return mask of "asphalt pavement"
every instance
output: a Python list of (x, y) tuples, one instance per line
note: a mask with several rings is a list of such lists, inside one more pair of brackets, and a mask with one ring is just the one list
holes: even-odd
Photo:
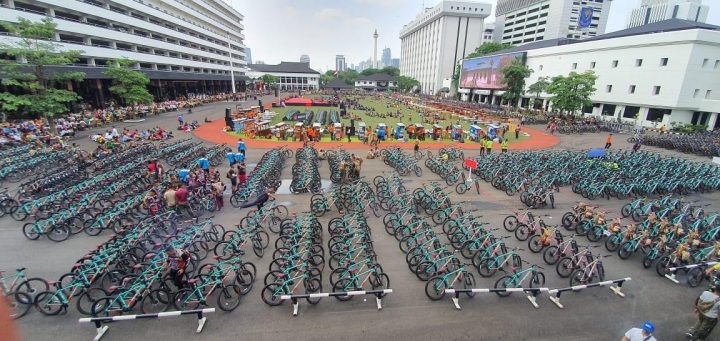
[[(693, 301), (702, 289), (675, 284), (657, 275), (654, 269), (643, 269), (639, 253), (624, 261), (614, 256), (604, 260), (607, 279), (633, 277), (623, 287), (626, 298), (619, 297), (606, 287), (566, 293), (561, 296), (565, 309), (559, 309), (542, 293), (538, 299), (539, 309), (533, 308), (524, 295), (516, 293), (504, 299), (493, 294), (479, 294), (472, 298), (460, 296), (461, 310), (456, 310), (449, 297), (436, 302), (428, 300), (424, 292), (425, 282), (421, 282), (409, 270), (396, 240), (384, 231), (381, 220), (373, 217), (369, 220), (379, 261), (388, 275), (393, 293), (383, 299), (383, 309), (378, 311), (374, 297), (356, 297), (346, 303), (327, 297), (313, 307), (302, 300), (299, 316), (293, 317), (289, 301), (278, 307), (267, 306), (261, 299), (262, 279), (271, 260), (271, 253), (259, 258), (249, 252), (246, 258), (258, 266), (258, 277), (253, 288), (233, 313), (219, 311), (209, 315), (203, 333), (195, 334), (196, 320), (194, 316), (114, 322), (102, 340), (355, 340), (359, 339), (396, 340), (620, 340), (626, 330), (650, 319), (657, 327), (657, 340), (682, 340), (686, 329), (694, 322)], [(7, 270), (26, 266), (30, 275), (56, 279), (68, 271), (78, 258), (109, 237), (107, 232), (93, 238), (81, 233), (59, 244), (43, 238), (36, 241), (27, 240), (21, 233), (22, 224), (4, 216), (0, 221), (0, 269)], [(73, 307), (67, 314), (53, 317), (44, 316), (33, 310), (18, 322), (25, 340), (89, 340), (95, 336), (94, 325), (78, 323), (79, 314)], [(464, 202), (466, 208), (478, 208), (484, 220), (501, 229), (495, 232), (496, 236), (510, 235), (502, 228), (502, 220), (515, 209), (523, 206), (517, 195), (511, 197), (482, 182), (480, 196), (471, 191), (463, 195), (449, 194), (453, 202)], [(546, 214), (548, 223), (559, 224), (561, 215), (583, 198), (564, 186), (556, 197), (556, 209), (540, 209), (536, 214)], [(606, 135), (600, 133), (562, 137), (557, 149), (584, 149), (604, 146)], [(116, 128), (144, 129), (157, 126), (167, 129), (175, 129), (177, 113), (167, 113), (147, 118), (141, 123), (117, 123)], [(192, 115), (185, 115), (186, 121), (222, 118), (225, 109), (238, 103), (222, 102), (194, 108)], [(545, 267), (546, 288), (566, 287), (569, 280), (558, 277), (553, 267), (545, 266), (540, 255), (522, 251), (522, 258)], [(279, 194), (277, 199), (291, 210), (300, 212), (309, 210), (310, 194)], [(221, 212), (216, 212), (214, 221), (230, 228), (248, 212), (228, 206)], [(369, 179), (391, 169), (376, 159), (363, 162), (362, 175)], [(440, 178), (424, 167), (423, 177), (404, 176), (405, 185), (409, 190)], [(627, 201), (599, 199), (593, 202), (612, 215), (619, 215), (620, 207)], [(719, 210), (719, 193), (688, 196), (689, 199), (713, 205), (707, 210)], [(95, 146), (88, 136), (95, 131), (79, 133), (75, 141), (89, 150)], [(483, 278), (475, 273), (478, 287), (491, 289), (499, 276)], [(248, 164), (256, 163), (266, 150), (248, 150)], [(628, 149), (627, 136), (617, 134), (613, 148)], [(662, 153), (706, 162), (710, 159), (660, 150)], [(295, 159), (290, 159), (281, 175), (284, 180), (291, 180), (290, 168)], [(322, 179), (330, 178), (327, 161), (319, 164)], [(339, 215), (336, 211), (321, 218), (327, 239), (327, 221)], [(505, 241), (511, 246), (528, 247), (513, 237)], [(176, 138), (194, 137), (190, 134), (176, 131)], [(325, 275), (324, 292), (330, 286)], [(256, 105), (255, 100), (240, 105)], [(716, 331), (714, 336), (720, 340), (720, 332)], [(228, 170), (225, 164), (220, 174)]]

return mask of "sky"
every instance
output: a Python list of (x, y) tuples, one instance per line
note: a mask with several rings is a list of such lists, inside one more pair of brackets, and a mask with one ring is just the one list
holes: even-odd
[[(437, 4), (440, 0), (247, 0), (223, 0), (230, 4), (244, 15), (245, 45), (251, 49), (253, 62), (261, 60), (269, 64), (276, 64), (282, 61), (298, 62), (302, 54), (309, 55), (312, 68), (319, 71), (335, 69), (335, 55), (344, 55), (348, 66), (373, 57), (373, 33), (376, 28), (379, 34), (378, 43), (378, 60), (381, 56), (383, 47), (391, 48), (392, 58), (400, 58), (400, 45), (399, 32), (403, 26), (411, 21), (423, 7), (431, 7)], [(607, 32), (622, 30), (629, 12), (634, 8), (639, 7), (640, 0), (613, 0), (610, 11)], [(720, 0), (703, 0), (704, 5), (711, 6), (707, 23), (720, 25)], [(493, 12), (485, 21), (493, 23), (496, 0), (481, 0), (492, 5)]]

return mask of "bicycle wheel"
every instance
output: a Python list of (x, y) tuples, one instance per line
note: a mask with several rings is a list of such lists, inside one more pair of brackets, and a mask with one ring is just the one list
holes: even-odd
[(554, 245), (550, 245), (552, 246), (547, 247), (543, 253), (543, 259), (547, 264), (552, 265), (556, 264), (559, 260), (559, 251), (558, 246)]
[(70, 231), (69, 230), (66, 226), (62, 225), (56, 225), (52, 227), (51, 228), (47, 234), (48, 239), (49, 239), (55, 242), (61, 242), (68, 239), (70, 235)]
[(25, 237), (31, 240), (37, 240), (40, 236), (41, 235), (36, 226), (36, 223), (27, 223), (23, 225), (23, 233)]
[(238, 307), (240, 303), (240, 299), (242, 295), (242, 290), (240, 286), (234, 284), (230, 284), (223, 287), (218, 295), (217, 299), (217, 303), (219, 308), (224, 311), (233, 311)]
[(26, 315), (32, 305), (32, 301), (30, 296), (23, 292), (16, 292), (5, 295), (6, 305), (10, 314), (10, 316), (13, 320), (18, 319)]
[(541, 240), (541, 236), (539, 235), (534, 235), (528, 239), (528, 246), (530, 250), (534, 253), (538, 253), (541, 252), (544, 247), (544, 246)]
[(445, 295), (445, 290), (447, 289), (448, 285), (447, 281), (442, 277), (434, 277), (426, 282), (425, 289), (426, 294), (431, 300), (436, 301), (442, 299)]
[[(310, 278), (305, 281), (305, 293), (307, 294), (318, 293), (322, 291), (322, 286), (321, 282), (319, 278)], [(306, 299), (308, 303), (315, 305), (320, 302), (321, 297), (316, 297), (312, 298), (308, 296)]]
[[(502, 289), (513, 288), (517, 287), (517, 286), (513, 277), (509, 276), (503, 276), (495, 282), (494, 288), (497, 289)], [(500, 290), (494, 292), (501, 297), (507, 297), (509, 296), (513, 293), (511, 292)]]
[(41, 278), (28, 278), (13, 289), (16, 292), (21, 292), (26, 294), (30, 296), (34, 301), (35, 296), (39, 293), (44, 291), (48, 291), (50, 287), (47, 281)]
[(633, 246), (632, 241), (627, 241), (623, 243), (622, 243), (620, 247), (617, 252), (618, 252), (618, 256), (622, 259), (628, 259), (632, 254), (634, 250), (633, 251)]
[(572, 259), (569, 257), (564, 257), (557, 263), (556, 267), (556, 271), (560, 277), (564, 278), (568, 278), (572, 273), (575, 268)]
[(669, 268), (673, 266), (671, 259), (667, 256), (663, 256), (663, 257), (659, 259), (656, 265), (656, 271), (659, 276), (665, 276), (666, 274), (670, 274)]
[[(475, 288), (476, 284), (476, 282), (473, 274), (469, 272), (464, 272), (463, 277), (463, 283), (464, 289), (471, 289)], [(467, 297), (473, 297), (477, 294), (473, 292), (468, 291), (470, 292), (466, 292)]]
[(191, 310), (196, 309), (201, 305), (201, 300), (197, 296), (194, 289), (188, 288), (183, 288), (176, 293), (173, 300), (173, 304), (176, 309), (181, 311), (184, 310)]
[(46, 291), (38, 294), (35, 298), (34, 305), (36, 309), (44, 315), (53, 316), (58, 314), (62, 311), (65, 306), (63, 301), (59, 294), (53, 291)]
[(616, 252), (619, 247), (620, 238), (616, 235), (611, 236), (605, 240), (605, 245), (606, 249), (610, 252)]
[(495, 266), (494, 260), (491, 258), (487, 258), (489, 259), (484, 259), (480, 261), (477, 267), (478, 273), (483, 277), (490, 277), (494, 275), (497, 271), (498, 270)]
[(520, 224), (518, 228), (514, 233), (516, 237), (519, 241), (524, 241), (528, 239), (531, 235), (531, 233), (530, 229), (527, 225), (523, 224)]
[(275, 283), (270, 283), (263, 288), (261, 295), (263, 301), (267, 304), (271, 306), (276, 306), (281, 305), (283, 301), (279, 297), (285, 293), (280, 289), (280, 285)]
[(504, 219), (503, 224), (504, 228), (509, 232), (513, 232), (518, 228), (519, 222), (516, 216), (512, 215), (508, 216)]
[(459, 194), (463, 194), (467, 192), (468, 191), (468, 187), (464, 182), (460, 182), (462, 183), (457, 184), (455, 188), (456, 192)]
[(543, 272), (537, 271), (532, 277), (530, 281), (529, 286), (531, 288), (540, 288), (544, 286), (545, 284), (545, 276)]
[(628, 203), (622, 207), (621, 212), (622, 217), (625, 218), (631, 215), (632, 213), (632, 207), (630, 203)]
[(108, 296), (109, 293), (103, 289), (99, 288), (89, 288), (80, 295), (77, 300), (76, 307), (80, 313), (84, 315), (91, 316), (92, 314), (92, 308), (96, 300)]
[[(342, 278), (336, 282), (333, 287), (333, 292), (337, 293), (340, 292), (355, 291), (353, 290), (359, 289), (352, 286), (352, 282), (351, 278)], [(335, 298), (341, 301), (346, 301), (350, 300), (353, 296), (345, 295), (336, 295)]]
[(141, 302), (141, 311), (145, 314), (152, 314), (166, 311), (170, 305), (172, 301), (172, 295), (165, 289), (154, 289), (144, 297)]
[(582, 285), (590, 283), (592, 279), (590, 278), (585, 278), (585, 270), (583, 269), (577, 269), (571, 274), (569, 284), (570, 282), (570, 286)]
[[(389, 289), (390, 287), (390, 280), (388, 275), (382, 272), (380, 272), (375, 275), (373, 279), (371, 279), (371, 285), (374, 291), (375, 290), (380, 290)], [(379, 295), (384, 298), (387, 294), (383, 293)]]
[(701, 283), (704, 278), (704, 274), (702, 269), (700, 268), (693, 268), (688, 271), (687, 276), (687, 282), (690, 287), (696, 287)]

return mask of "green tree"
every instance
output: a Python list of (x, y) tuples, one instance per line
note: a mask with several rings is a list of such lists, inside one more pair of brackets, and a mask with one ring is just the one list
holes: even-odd
[(131, 69), (134, 62), (124, 57), (116, 62), (108, 61), (108, 69), (102, 73), (110, 78), (113, 84), (109, 89), (111, 93), (117, 96), (120, 100), (121, 105), (125, 106), (130, 104), (139, 103), (148, 104), (153, 102), (153, 95), (146, 89), (151, 80), (143, 73), (139, 71)]
[(339, 73), (338, 76), (341, 79), (347, 84), (352, 85), (354, 85), (356, 80), (358, 79), (360, 75), (357, 71), (353, 70), (348, 70)]
[(367, 76), (381, 72), (379, 69), (373, 68), (367, 68), (369, 69), (364, 69), (360, 74), (364, 76)]
[(486, 55), (501, 51), (510, 48), (515, 45), (505, 43), (505, 44), (494, 42), (485, 42), (476, 48), (475, 51), (466, 56), (466, 58), (472, 58)]
[(550, 84), (549, 77), (539, 77), (537, 81), (528, 87), (528, 92), (536, 94), (534, 101), (533, 106), (536, 106), (539, 102), (543, 102), (540, 99), (540, 94), (546, 91)]
[(267, 86), (271, 88), (274, 88), (278, 81), (279, 80), (278, 77), (274, 76), (270, 74), (264, 74), (261, 78), (261, 79), (265, 84)]
[(595, 84), (597, 77), (594, 72), (589, 70), (583, 73), (572, 72), (567, 76), (559, 76), (553, 77), (550, 85), (548, 85), (546, 93), (553, 95), (550, 100), (553, 104), (554, 109), (560, 110), (562, 114), (566, 111), (573, 113), (585, 106), (593, 104), (589, 97), (596, 91)]
[(524, 93), (525, 84), (525, 80), (533, 71), (521, 62), (522, 61), (514, 60), (502, 68), (503, 78), (502, 82), (506, 87), (505, 91), (501, 97), (506, 100), (514, 107), (517, 107), (517, 103)]
[(400, 71), (398, 68), (390, 66), (387, 66), (378, 71), (381, 73), (384, 73), (390, 75), (394, 77), (396, 77), (400, 75)]
[(62, 86), (69, 87), (70, 81), (82, 81), (86, 75), (81, 72), (49, 72), (47, 67), (71, 64), (79, 60), (81, 51), (74, 50), (62, 51), (59, 45), (52, 42), (54, 38), (56, 25), (51, 18), (47, 17), (36, 23), (23, 18), (18, 18), (18, 24), (4, 22), (0, 23), (6, 31), (19, 38), (18, 40), (0, 43), (0, 52), (7, 56), (14, 57), (16, 61), (5, 61), (0, 64), (0, 75), (3, 84), (8, 91), (0, 93), (0, 108), (6, 113), (27, 113), (33, 115), (37, 114), (49, 119), (56, 115), (68, 112), (68, 104), (81, 99), (73, 90), (54, 88), (54, 86)]
[(397, 75), (396, 80), (398, 87), (401, 91), (406, 92), (411, 90), (415, 87), (419, 88), (420, 84), (416, 79), (410, 77), (404, 76), (398, 76)]
[(320, 76), (320, 80), (321, 84), (327, 84), (335, 78), (334, 73), (334, 71), (327, 70), (325, 74), (323, 74)]

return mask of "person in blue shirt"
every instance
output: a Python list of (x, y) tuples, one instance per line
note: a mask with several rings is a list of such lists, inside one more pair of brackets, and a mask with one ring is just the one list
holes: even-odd
[(243, 163), (245, 161), (245, 157), (244, 153), (236, 153), (235, 155), (235, 159), (236, 163)]
[(246, 149), (246, 145), (244, 141), (240, 138), (237, 143), (238, 148), (238, 152), (243, 154), (244, 155), (245, 155)]

